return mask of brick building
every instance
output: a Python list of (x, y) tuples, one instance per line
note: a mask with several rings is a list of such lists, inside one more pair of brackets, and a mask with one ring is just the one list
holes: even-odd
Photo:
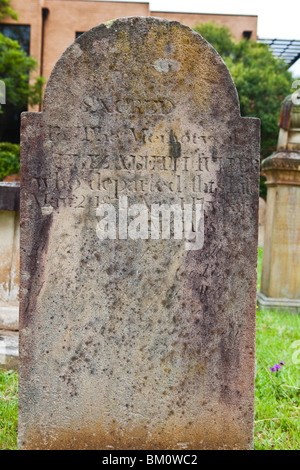
[(124, 2), (95, 0), (12, 0), (12, 6), (17, 12), (20, 20), (16, 21), (10, 19), (2, 20), (0, 26), (0, 32), (4, 32), (8, 36), (18, 39), (27, 52), (38, 61), (39, 65), (38, 73), (48, 79), (53, 67), (64, 50), (75, 40), (76, 36), (103, 22), (119, 17), (132, 16), (156, 16), (178, 21), (192, 27), (198, 22), (208, 22), (212, 21), (228, 27), (236, 38), (250, 37), (257, 40), (257, 16), (251, 15), (234, 15), (166, 12), (156, 11), (150, 11), (149, 2)]
[[(41, 75), (47, 80), (54, 66), (62, 53), (79, 35), (97, 25), (117, 17), (136, 16), (156, 16), (178, 21), (192, 27), (201, 22), (214, 22), (228, 27), (236, 39), (247, 38), (257, 39), (257, 16), (249, 15), (206, 14), (151, 11), (149, 2), (128, 2), (93, 0), (11, 0), (12, 7), (18, 14), (19, 18), (17, 22), (9, 18), (2, 19), (0, 23), (0, 32), (9, 37), (18, 41), (26, 52), (38, 61), (38, 66), (36, 72), (32, 74), (32, 78)], [(7, 105), (4, 110), (4, 114), (0, 115), (0, 141), (19, 142), (20, 113), (25, 110)], [(37, 111), (38, 107), (31, 109)]]

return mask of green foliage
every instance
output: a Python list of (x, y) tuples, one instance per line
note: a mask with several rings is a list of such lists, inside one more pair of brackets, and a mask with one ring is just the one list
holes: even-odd
[(18, 414), (18, 374), (12, 370), (6, 371), (0, 369), (0, 450), (17, 450), (17, 436)]
[(44, 81), (40, 76), (33, 85), (29, 85), (29, 74), (37, 67), (37, 62), (23, 51), (17, 41), (12, 40), (0, 33), (0, 80), (4, 81), (6, 86), (6, 104), (16, 106), (21, 108), (26, 107), (28, 102), (31, 104), (36, 104), (41, 102), (42, 92), (42, 88)]
[(20, 146), (15, 144), (7, 143), (0, 143), (0, 181), (10, 174), (20, 174)]
[(19, 19), (17, 14), (11, 7), (11, 0), (0, 0), (0, 20), (4, 17), (10, 17), (15, 20)]
[(240, 100), (241, 111), (241, 115), (247, 117), (257, 117), (261, 119), (261, 131), (262, 135), (261, 148), (262, 157), (266, 157), (275, 151), (278, 137), (278, 124), (281, 106), (282, 102), (287, 95), (291, 93), (292, 75), (287, 69), (283, 60), (276, 59), (267, 45), (258, 43), (251, 40), (242, 40), (234, 42), (229, 30), (225, 27), (221, 27), (213, 23), (198, 24), (194, 29), (199, 33), (220, 53), (229, 69), (236, 85)]
[(235, 45), (233, 41), (233, 37), (229, 29), (225, 26), (220, 26), (212, 22), (208, 22), (206, 23), (197, 23), (193, 29), (204, 37), (219, 53), (223, 58), (229, 56), (234, 50)]
[(259, 196), (265, 200), (266, 200), (267, 196), (267, 187), (265, 183), (266, 179), (267, 178), (261, 175), (260, 176), (260, 183)]

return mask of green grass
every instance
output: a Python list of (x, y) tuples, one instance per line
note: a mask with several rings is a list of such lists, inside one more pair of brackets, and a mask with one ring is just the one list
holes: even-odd
[[(264, 312), (258, 311), (257, 320), (257, 371), (255, 397), (255, 449), (275, 450), (300, 449), (300, 428), (299, 423), (300, 397), (299, 364), (295, 364), (296, 352), (300, 347), (300, 342), (297, 349), (292, 347), (293, 343), (300, 338), (299, 334), (300, 328), (300, 317), (295, 315)], [(281, 361), (286, 362), (279, 374), (270, 371), (270, 368)]]
[[(300, 427), (299, 423), (300, 395), (299, 365), (297, 359), (297, 350), (299, 350), (299, 360), (300, 358), (300, 344), (295, 348), (294, 342), (300, 340), (300, 316), (273, 312), (262, 312), (257, 309), (257, 347), (256, 351), (257, 363), (257, 371), (255, 397), (255, 450), (295, 450), (300, 448)], [(258, 265), (258, 288), (260, 286), (262, 259), (262, 248), (259, 248)], [(279, 374), (271, 372), (270, 368), (281, 361), (286, 362)]]
[(0, 449), (5, 450), (16, 450), (17, 446), (17, 434), (18, 412), (18, 374), (12, 370), (6, 371), (0, 369)]
[[(300, 427), (299, 423), (300, 395), (299, 364), (296, 365), (298, 349), (300, 361), (300, 342), (297, 348), (292, 347), (295, 341), (300, 340), (300, 316), (271, 312), (261, 312), (257, 309), (257, 371), (255, 397), (255, 450), (295, 450), (300, 448)], [(0, 371), (0, 449), (17, 449), (17, 392), (18, 376), (14, 371)], [(278, 376), (270, 371), (270, 367), (283, 360), (286, 364), (283, 368), (283, 372)], [(262, 248), (259, 248), (258, 267), (258, 286), (260, 284), (262, 257)]]

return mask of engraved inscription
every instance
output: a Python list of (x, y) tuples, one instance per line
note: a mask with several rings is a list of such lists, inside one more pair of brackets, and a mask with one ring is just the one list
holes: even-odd
[[(54, 144), (55, 150), (53, 157), (57, 170), (52, 174), (33, 175), (33, 193), (35, 202), (40, 206), (49, 205), (55, 208), (67, 206), (77, 209), (93, 208), (102, 202), (116, 201), (120, 196), (141, 195), (146, 201), (148, 196), (153, 195), (169, 199), (174, 197), (181, 198), (183, 202), (193, 202), (202, 198), (206, 210), (212, 202), (216, 191), (223, 191), (228, 195), (251, 194), (251, 187), (246, 175), (257, 162), (246, 158), (234, 158), (229, 155), (219, 155), (216, 149), (216, 137), (212, 134), (203, 133), (189, 129), (180, 132), (163, 128), (159, 131), (150, 127), (148, 122), (148, 127), (142, 125), (139, 129), (133, 126), (118, 132), (104, 126), (83, 126), (71, 127), (49, 126), (47, 146)], [(107, 113), (118, 112), (119, 106), (95, 98), (93, 102), (87, 101), (92, 110), (102, 106)], [(71, 170), (68, 178), (60, 179), (60, 169), (64, 167), (66, 158), (71, 161), (80, 172), (80, 176), (73, 177)], [(66, 152), (74, 139), (83, 142), (82, 152), (74, 154)], [(119, 153), (123, 142), (129, 143), (133, 151), (129, 154)], [(224, 173), (220, 184), (218, 175)], [(163, 109), (162, 101), (158, 101)]]
[(148, 115), (150, 116), (155, 115), (167, 115), (173, 112), (175, 107), (174, 103), (169, 99), (164, 98), (154, 99), (133, 99), (127, 98), (120, 100), (114, 101), (97, 97), (88, 97), (84, 99), (82, 107), (82, 112), (95, 113), (103, 112), (110, 114), (116, 113), (129, 115), (133, 114)]

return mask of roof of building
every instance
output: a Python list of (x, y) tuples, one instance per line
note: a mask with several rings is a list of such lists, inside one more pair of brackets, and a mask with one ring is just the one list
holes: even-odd
[(300, 57), (300, 40), (290, 39), (265, 39), (259, 38), (257, 42), (263, 43), (269, 45), (272, 50), (275, 57), (278, 58), (282, 58), (288, 65), (290, 68)]

